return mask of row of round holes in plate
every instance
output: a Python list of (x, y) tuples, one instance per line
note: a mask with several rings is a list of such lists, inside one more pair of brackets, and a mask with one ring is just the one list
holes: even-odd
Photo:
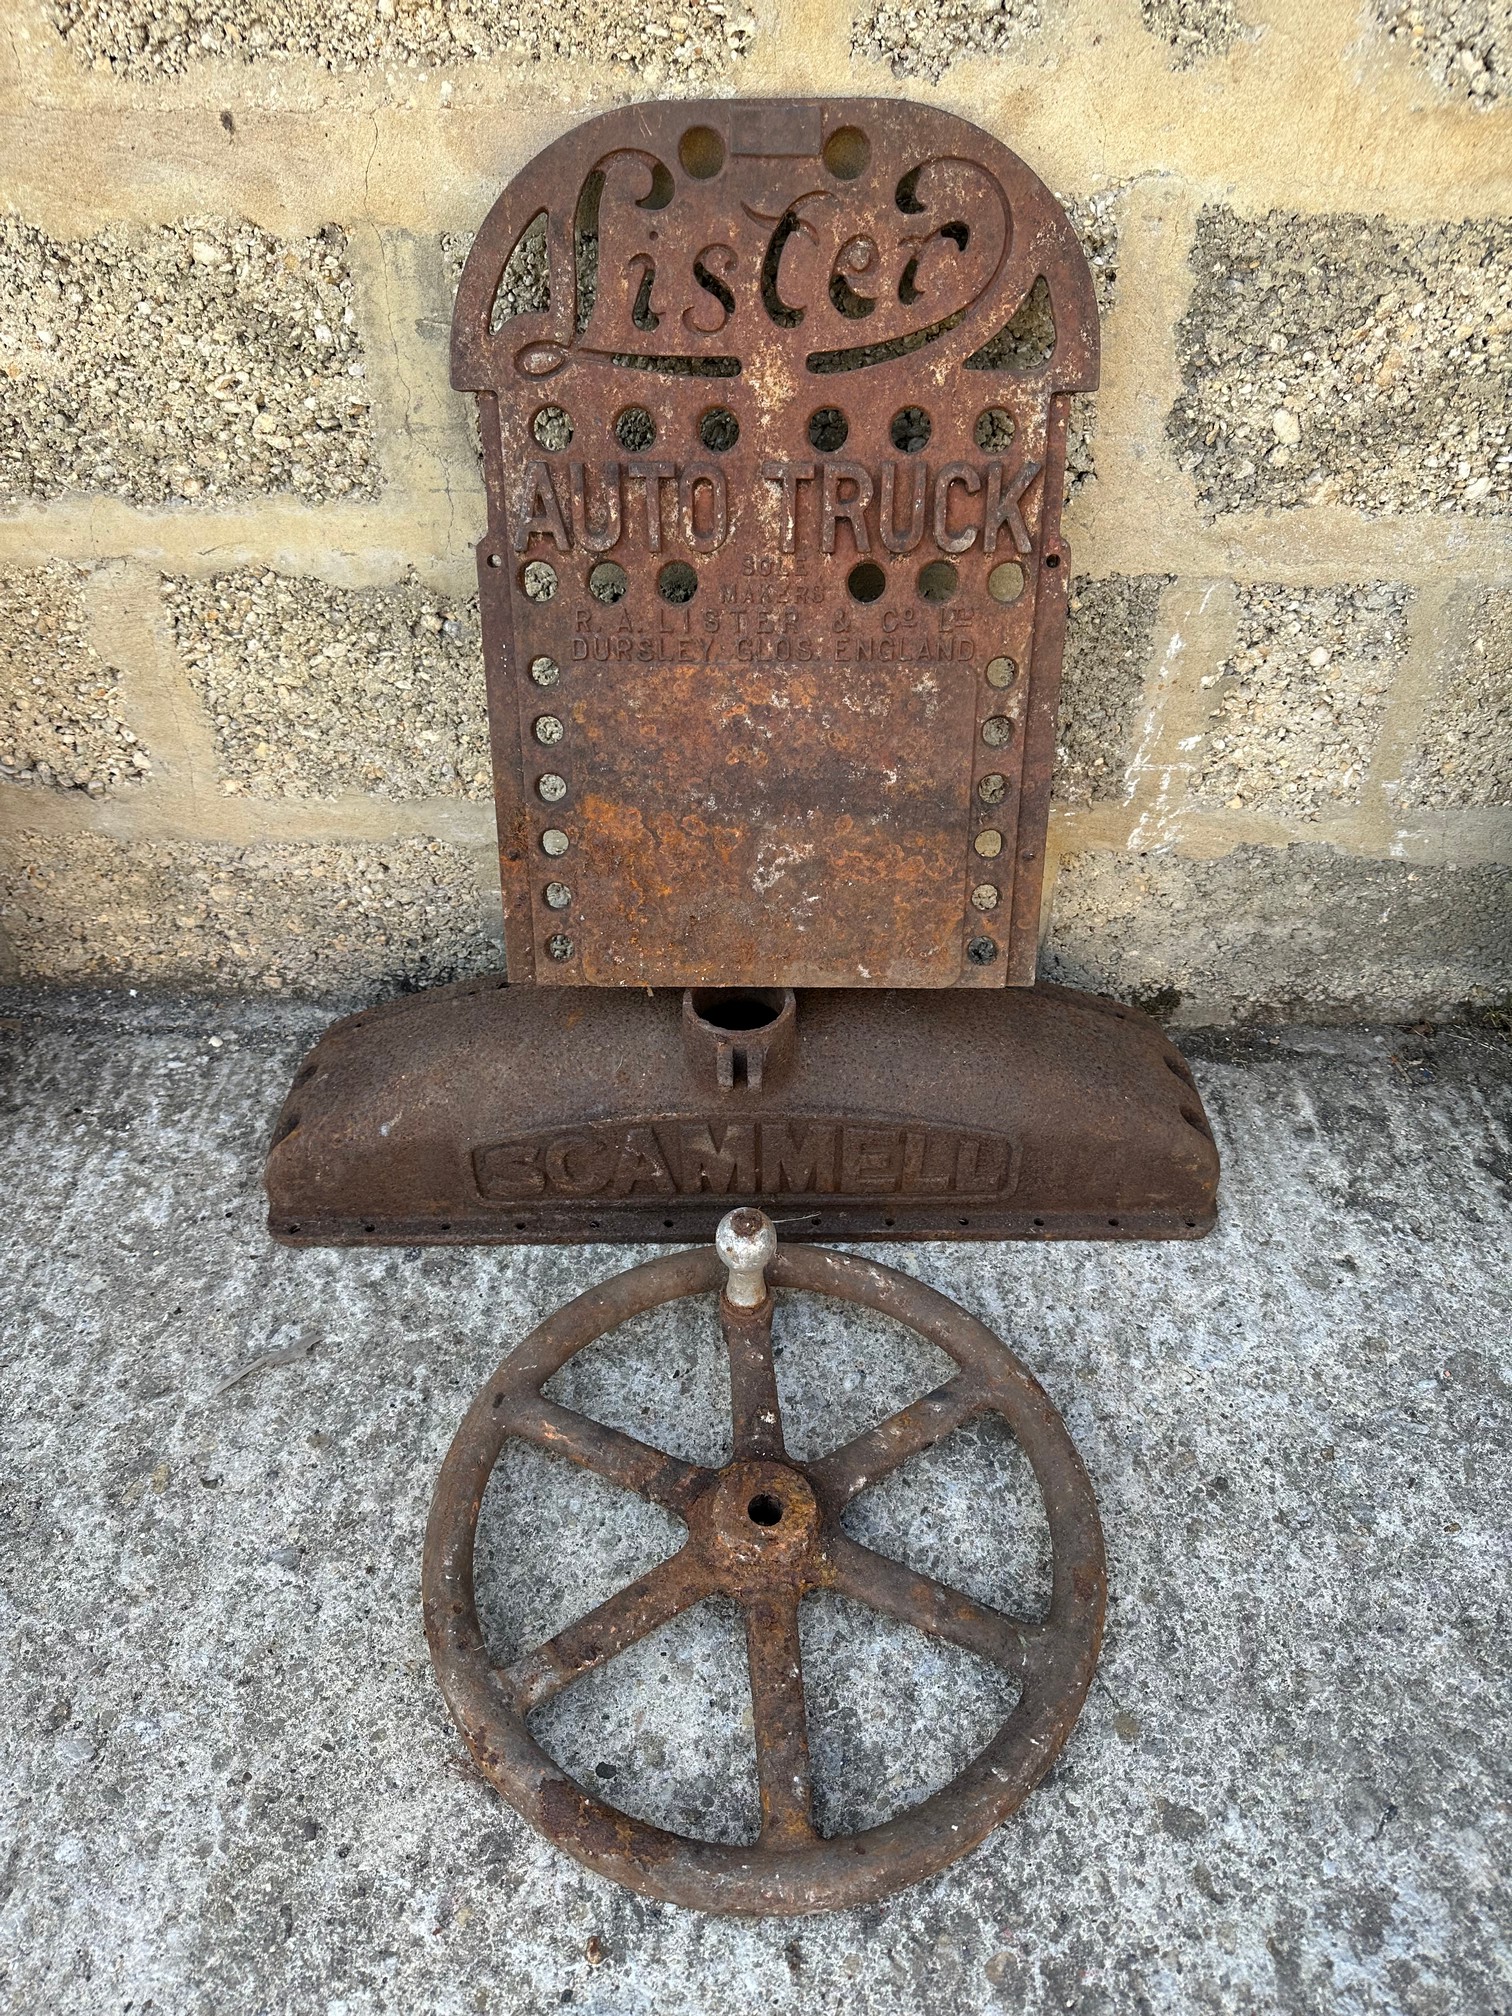
[[(935, 607), (951, 600), (959, 590), (960, 570), (947, 560), (926, 562), (915, 577), (918, 596)], [(681, 560), (665, 563), (657, 573), (657, 590), (662, 599), (673, 606), (686, 606), (698, 592), (699, 580), (695, 567)], [(591, 568), (585, 580), (588, 593), (599, 603), (613, 607), (629, 593), (629, 577), (624, 567), (615, 561), (600, 561)], [(541, 605), (555, 599), (561, 578), (551, 561), (533, 560), (523, 563), (517, 576), (521, 590), (528, 600)], [(853, 601), (869, 605), (885, 595), (890, 579), (882, 566), (873, 560), (861, 560), (850, 569), (845, 583)], [(994, 600), (1007, 607), (1023, 594), (1026, 570), (1016, 561), (1004, 561), (993, 567), (987, 577), (987, 590)], [(503, 555), (490, 553), (487, 564), (495, 568), (503, 566)], [(1059, 567), (1059, 555), (1050, 554), (1044, 564), (1053, 570)]]
[[(926, 409), (912, 404), (896, 411), (888, 425), (888, 439), (896, 452), (919, 454), (932, 439), (933, 421)], [(645, 453), (658, 438), (658, 425), (647, 407), (636, 405), (622, 409), (614, 418), (611, 430), (616, 443), (629, 454)], [(847, 445), (850, 433), (849, 417), (838, 407), (827, 406), (814, 410), (805, 426), (808, 444), (819, 453), (834, 454)], [(530, 425), (535, 442), (550, 453), (561, 452), (572, 443), (576, 431), (572, 416), (559, 404), (547, 404), (536, 410)], [(740, 438), (740, 419), (728, 407), (717, 405), (702, 412), (696, 424), (699, 442), (708, 452), (724, 454), (734, 447)], [(975, 447), (987, 454), (1001, 454), (1011, 445), (1017, 431), (1013, 417), (1004, 407), (983, 408), (974, 422), (972, 437)]]

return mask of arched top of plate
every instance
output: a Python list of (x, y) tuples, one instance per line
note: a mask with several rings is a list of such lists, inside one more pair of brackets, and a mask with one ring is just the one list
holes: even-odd
[[(1013, 373), (1042, 396), (1094, 387), (1098, 368), (1097, 309), (1088, 265), (1062, 206), (1018, 157), (979, 128), (942, 110), (890, 99), (652, 102), (599, 115), (550, 144), (515, 177), (483, 223), (463, 271), (453, 323), (452, 381), (459, 390), (510, 391), (578, 365), (758, 380), (778, 399), (798, 396), (803, 383), (853, 371), (941, 381), (961, 365)], [(1036, 350), (993, 342), (1030, 303), (1049, 336)]]

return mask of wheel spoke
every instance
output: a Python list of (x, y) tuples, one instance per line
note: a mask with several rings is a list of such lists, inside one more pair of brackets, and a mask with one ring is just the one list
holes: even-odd
[(990, 1404), (979, 1388), (967, 1378), (959, 1376), (807, 1467), (813, 1483), (822, 1496), (841, 1505), (912, 1457), (929, 1449)]
[(751, 1687), (764, 1846), (797, 1848), (812, 1843), (816, 1837), (811, 1815), (811, 1780), (798, 1625), (799, 1594), (795, 1588), (773, 1592), (748, 1602), (746, 1612), (747, 1650)]
[(853, 1541), (837, 1531), (826, 1539), (826, 1554), (832, 1571), (829, 1586), (839, 1593), (925, 1633), (951, 1642), (1019, 1676), (1025, 1674), (1037, 1643), (1044, 1639), (1050, 1627), (1013, 1619), (940, 1582)]
[(681, 1515), (710, 1481), (709, 1472), (643, 1443), (632, 1436), (548, 1400), (536, 1392), (516, 1405), (507, 1419), (510, 1432), (549, 1451), (564, 1455), (622, 1488), (643, 1495)]
[(739, 1308), (720, 1296), (720, 1318), (729, 1356), (734, 1459), (782, 1456), (784, 1445), (771, 1339), (773, 1301), (770, 1294), (754, 1309)]
[(547, 1701), (588, 1672), (608, 1662), (709, 1594), (709, 1580), (690, 1547), (685, 1547), (644, 1576), (632, 1582), (539, 1647), (498, 1672), (514, 1695), (517, 1711), (523, 1715)]

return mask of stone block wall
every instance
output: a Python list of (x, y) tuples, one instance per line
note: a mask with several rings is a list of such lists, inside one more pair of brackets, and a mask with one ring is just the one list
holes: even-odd
[(0, 61), (0, 978), (370, 995), (497, 966), (501, 948), (471, 546), (484, 520), (470, 413), (446, 382), (451, 291), (470, 235), (507, 178), (547, 140), (592, 112), (640, 95), (907, 94), (959, 111), (1011, 144), (1067, 201), (1094, 264), (1104, 316), (1104, 383), (1074, 424), (1066, 512), (1076, 571), (1045, 912), (1044, 971), (1125, 994), (1185, 1022), (1278, 1015), (1415, 1017), (1497, 1006), (1512, 988), (1512, 18), (1505, 0), (572, 0), (568, 0), (9, 0)]

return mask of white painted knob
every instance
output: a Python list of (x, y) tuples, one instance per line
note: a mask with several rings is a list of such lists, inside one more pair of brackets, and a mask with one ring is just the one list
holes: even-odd
[(715, 1240), (717, 1256), (729, 1271), (725, 1297), (736, 1307), (752, 1308), (760, 1305), (768, 1294), (763, 1272), (775, 1255), (778, 1243), (775, 1227), (765, 1213), (753, 1207), (742, 1207), (726, 1215), (719, 1224)]

